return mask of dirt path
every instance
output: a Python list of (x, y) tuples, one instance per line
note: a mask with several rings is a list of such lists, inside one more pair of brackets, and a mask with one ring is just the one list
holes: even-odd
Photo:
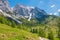
[(39, 40), (50, 40), (45, 38), (40, 37), (39, 36)]

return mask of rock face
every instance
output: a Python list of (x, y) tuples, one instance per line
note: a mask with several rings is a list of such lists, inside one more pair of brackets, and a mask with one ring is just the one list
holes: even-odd
[[(9, 14), (10, 15), (12, 18), (13, 20), (15, 17), (15, 21), (17, 18), (17, 20), (21, 18), (27, 19), (29, 21), (34, 18), (38, 19), (42, 19), (42, 21), (46, 14), (47, 16), (47, 13), (43, 10), (36, 7), (32, 7), (19, 4), (16, 5), (13, 9), (13, 11), (11, 8), (9, 4), (8, 0), (0, 0), (0, 12), (1, 12), (5, 12), (7, 14), (8, 14), (7, 16), (6, 14), (7, 18)], [(9, 13), (14, 13), (12, 14)], [(3, 13), (3, 15), (5, 14)]]
[(26, 18), (28, 18), (29, 21), (31, 18), (39, 18), (44, 15), (46, 15), (46, 12), (45, 11), (40, 9), (36, 7), (30, 7), (18, 4), (13, 8), (13, 10), (16, 16), (18, 15), (19, 17), (20, 15)]
[(4, 11), (4, 12), (8, 12), (11, 11), (11, 8), (8, 2), (8, 0), (0, 0), (0, 9)]

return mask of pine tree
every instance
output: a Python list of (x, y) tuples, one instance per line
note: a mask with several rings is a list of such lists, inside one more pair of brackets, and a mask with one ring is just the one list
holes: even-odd
[(60, 17), (58, 21), (58, 26), (59, 30), (58, 31), (58, 36), (59, 40), (60, 40)]
[(50, 32), (48, 34), (48, 39), (50, 40), (54, 40), (54, 36), (52, 31), (50, 29)]
[(45, 31), (42, 29), (39, 29), (39, 36), (43, 37), (47, 36), (45, 34)]
[(16, 23), (13, 21), (12, 20), (11, 26), (14, 27), (16, 26)]

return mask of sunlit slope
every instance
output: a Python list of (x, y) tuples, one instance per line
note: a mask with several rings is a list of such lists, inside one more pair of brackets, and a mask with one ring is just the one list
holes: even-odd
[(2, 24), (0, 24), (0, 40), (38, 40), (38, 36), (35, 34), (33, 34), (29, 32), (22, 30), (16, 29), (18, 28), (13, 28), (9, 26)]

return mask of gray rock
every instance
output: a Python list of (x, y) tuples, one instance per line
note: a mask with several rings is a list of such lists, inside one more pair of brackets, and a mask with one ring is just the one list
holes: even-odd
[(39, 18), (37, 19), (42, 18), (40, 17), (48, 14), (43, 10), (40, 9), (36, 7), (30, 7), (19, 4), (17, 4), (13, 9), (13, 13), (14, 11), (15, 15), (21, 15), (26, 18), (28, 18), (29, 21), (31, 18)]
[(5, 12), (10, 12), (11, 10), (11, 8), (8, 2), (8, 0), (0, 0), (0, 9), (4, 11)]

